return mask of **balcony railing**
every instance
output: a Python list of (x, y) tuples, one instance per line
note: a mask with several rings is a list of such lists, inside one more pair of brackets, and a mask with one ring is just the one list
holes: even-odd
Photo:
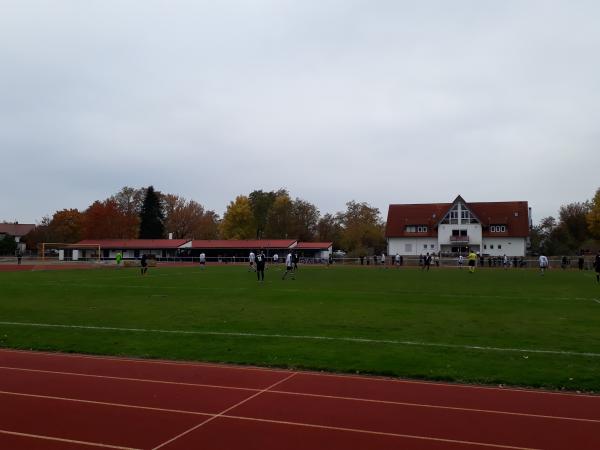
[(469, 236), (451, 235), (448, 239), (452, 242), (469, 242)]

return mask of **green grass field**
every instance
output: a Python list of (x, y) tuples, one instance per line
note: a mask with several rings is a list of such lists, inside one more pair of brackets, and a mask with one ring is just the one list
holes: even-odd
[(281, 281), (281, 268), (269, 268), (266, 283), (257, 283), (255, 274), (240, 266), (210, 267), (203, 271), (196, 267), (151, 268), (147, 277), (141, 277), (137, 269), (18, 272), (0, 272), (0, 347), (250, 364), (455, 381), (593, 391), (600, 391), (600, 288), (591, 272), (552, 270), (543, 277), (533, 270), (484, 269), (470, 275), (466, 269), (432, 269), (429, 273), (413, 269), (390, 269), (347, 267), (301, 267), (296, 280)]

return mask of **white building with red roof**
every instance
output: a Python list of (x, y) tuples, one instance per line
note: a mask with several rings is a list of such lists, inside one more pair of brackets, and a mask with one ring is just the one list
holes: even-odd
[(410, 204), (393, 204), (389, 206), (386, 228), (386, 237), (388, 245), (388, 254), (392, 255), (397, 254), (410, 256), (432, 253), (452, 254), (465, 253), (470, 249), (482, 254), (492, 256), (525, 256), (530, 227), (530, 209), (526, 201), (488, 202), (468, 203), (459, 195), (452, 203)]

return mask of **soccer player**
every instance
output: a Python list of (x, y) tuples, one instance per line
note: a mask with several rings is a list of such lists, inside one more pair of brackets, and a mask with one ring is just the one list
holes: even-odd
[(148, 269), (147, 264), (148, 266), (147, 259), (147, 255), (145, 254), (143, 254), (141, 260), (140, 265), (141, 263), (141, 274), (142, 276), (146, 275)]
[(117, 267), (121, 267), (121, 262), (123, 258), (123, 257), (121, 252), (117, 252), (116, 257), (115, 256)]
[(204, 252), (202, 252), (201, 254), (200, 252), (199, 258), (200, 268), (203, 269), (206, 263), (206, 256)]
[(600, 249), (597, 253), (597, 254), (595, 257), (594, 263), (596, 274), (597, 283), (600, 283)]
[(539, 264), (541, 275), (544, 275), (545, 271), (549, 266), (548, 258), (544, 255), (542, 253), (539, 257)]
[(293, 280), (295, 280), (295, 272), (293, 266), (293, 256), (291, 252), (289, 252), (286, 257), (285, 262), (286, 266), (286, 270), (282, 278), (283, 281), (290, 272)]
[(255, 258), (255, 253), (251, 251), (249, 254), (249, 266), (248, 271), (255, 270), (254, 266)]
[(382, 252), (380, 260), (381, 264), (385, 266), (386, 262), (386, 256), (384, 252)]
[(475, 267), (477, 259), (477, 257), (476, 253), (472, 250), (471, 250), (468, 255), (467, 260), (468, 258), (469, 271), (470, 273), (474, 273), (475, 271)]
[(264, 282), (264, 274), (266, 261), (266, 257), (262, 250), (261, 250), (257, 256), (256, 259), (256, 266), (257, 278), (259, 282)]
[(294, 270), (298, 270), (298, 268), (299, 256), (297, 252), (294, 252), (293, 255), (292, 259), (293, 261), (293, 266)]
[(275, 253), (272, 258), (273, 259), (273, 263), (276, 264), (278, 263), (278, 255), (279, 254)]
[(424, 258), (424, 264), (421, 269), (421, 270), (425, 270), (425, 268), (428, 272), (430, 270), (431, 260), (431, 255), (428, 253), (427, 253)]
[(458, 264), (460, 269), (462, 269), (463, 265), (464, 259), (462, 255), (459, 255), (458, 260)]

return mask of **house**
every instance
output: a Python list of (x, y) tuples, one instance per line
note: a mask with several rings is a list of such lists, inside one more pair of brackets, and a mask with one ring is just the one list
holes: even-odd
[(531, 222), (528, 201), (490, 202), (467, 203), (460, 195), (451, 203), (409, 204), (393, 204), (389, 206), (385, 235), (387, 240), (388, 254), (419, 255), (428, 253), (455, 254), (467, 253), (469, 249), (484, 255), (495, 256), (525, 256)]
[(25, 250), (25, 243), (20, 241), (22, 238), (35, 228), (35, 224), (21, 224), (16, 222), (14, 223), (0, 223), (0, 239), (10, 236), (14, 238), (18, 245), (18, 247), (23, 253)]

